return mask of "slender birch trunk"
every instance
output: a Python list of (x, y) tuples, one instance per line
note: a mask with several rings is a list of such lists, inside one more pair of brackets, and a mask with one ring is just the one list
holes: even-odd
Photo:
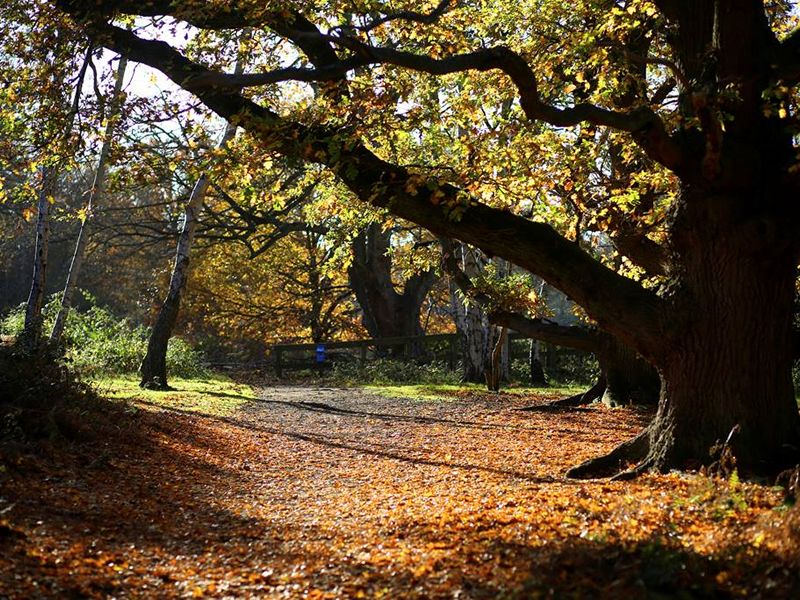
[[(140, 367), (140, 387), (152, 389), (169, 389), (166, 368), (166, 358), (168, 343), (178, 316), (181, 294), (186, 284), (192, 244), (199, 214), (209, 185), (208, 173), (203, 173), (196, 182), (184, 210), (184, 218), (176, 249), (176, 255), (167, 295), (161, 306), (149, 338), (147, 351)], [(218, 147), (223, 150), (235, 135), (238, 126), (228, 123)], [(243, 61), (240, 56), (234, 71), (237, 75), (242, 72)]]
[(78, 280), (82, 266), (89, 233), (89, 224), (96, 201), (104, 194), (107, 172), (106, 165), (110, 153), (116, 118), (120, 109), (120, 102), (123, 82), (127, 65), (127, 60), (126, 56), (120, 56), (104, 137), (99, 156), (92, 187), (84, 207), (84, 216), (79, 230), (75, 248), (68, 273), (61, 301), (61, 305), (50, 335), (50, 342), (56, 344), (60, 341), (72, 303)]
[(488, 390), (497, 393), (500, 389), (501, 381), (503, 376), (502, 363), (502, 359), (503, 349), (508, 339), (508, 329), (505, 327), (499, 327), (495, 344), (488, 357), (484, 374)]
[[(33, 349), (39, 345), (42, 325), (42, 309), (46, 286), (46, 276), (50, 231), (50, 209), (56, 188), (59, 166), (64, 163), (62, 156), (53, 164), (47, 164), (42, 168), (41, 183), (37, 205), (37, 219), (34, 264), (31, 288), (27, 302), (24, 327), (21, 337), (25, 344)], [(93, 47), (90, 43), (77, 78), (73, 99), (62, 133), (55, 143), (63, 148), (56, 148), (57, 152), (65, 150), (78, 112), (84, 79), (90, 62)]]
[(32, 346), (36, 346), (41, 332), (42, 310), (45, 290), (50, 231), (50, 207), (55, 186), (56, 172), (54, 168), (48, 165), (41, 168), (41, 180), (37, 208), (36, 238), (35, 247), (34, 265), (31, 288), (27, 302), (24, 327), (22, 338)]

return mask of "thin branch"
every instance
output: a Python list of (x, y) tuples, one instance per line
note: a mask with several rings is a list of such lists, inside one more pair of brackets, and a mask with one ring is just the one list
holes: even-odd
[(648, 65), (652, 65), (663, 66), (669, 70), (686, 91), (691, 91), (692, 86), (689, 80), (677, 64), (673, 61), (665, 58), (659, 57), (642, 56), (628, 51), (624, 51), (624, 56), (633, 62)]
[(353, 27), (348, 25), (343, 25), (336, 28), (336, 30), (341, 31), (352, 29), (367, 33), (389, 22), (400, 20), (425, 24), (434, 24), (441, 16), (445, 14), (450, 7), (452, 0), (441, 0), (437, 6), (429, 13), (422, 13), (408, 10), (391, 13), (374, 20), (366, 25)]

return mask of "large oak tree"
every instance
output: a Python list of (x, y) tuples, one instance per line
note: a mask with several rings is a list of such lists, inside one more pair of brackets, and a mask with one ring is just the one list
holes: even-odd
[[(370, 13), (356, 20), (357, 3), (348, 11), (307, 3), (221, 2), (166, 0), (109, 1), (57, 0), (57, 4), (106, 47), (159, 70), (224, 118), (233, 120), (274, 151), (328, 165), (358, 197), (441, 235), (461, 239), (540, 275), (580, 304), (599, 326), (628, 344), (658, 368), (662, 381), (659, 411), (645, 433), (613, 454), (614, 461), (638, 461), (638, 470), (708, 462), (710, 446), (727, 438), (742, 468), (765, 472), (796, 456), (799, 424), (791, 377), (793, 353), (792, 309), (800, 248), (793, 87), (800, 76), (800, 33), (778, 36), (774, 20), (778, 5), (762, 0), (581, 1), (570, 3), (569, 12), (548, 14), (555, 4), (545, 1), (516, 4), (529, 12), (494, 28), (494, 43), (470, 38), (470, 23), (460, 25), (464, 37), (436, 38), (437, 24), (475, 6), (443, 0), (429, 12), (381, 12), (381, 3), (370, 2)], [(566, 129), (584, 123), (620, 136), (654, 165), (673, 173), (678, 188), (671, 205), (660, 254), (665, 280), (656, 292), (610, 269), (548, 225), (481, 203), (465, 189), (387, 159), (352, 122), (292, 119), (250, 91), (283, 81), (343, 83), (355, 70), (387, 68), (437, 75), (499, 73), (513, 90), (526, 120)], [(113, 23), (121, 13), (148, 16), (168, 15), (204, 30), (256, 27), (283, 37), (304, 60), (299, 66), (233, 75), (189, 57), (166, 42), (137, 36)], [(624, 37), (595, 38), (587, 42), (607, 47), (605, 81), (611, 92), (585, 99), (542, 92), (545, 81), (550, 90), (566, 57), (552, 55), (550, 72), (540, 66), (543, 55), (524, 51), (525, 41), (540, 27), (574, 27), (567, 14), (580, 14), (581, 27), (631, 14), (632, 28), (652, 40), (643, 54), (626, 51)], [(654, 90), (657, 69), (673, 75), (677, 87)], [(352, 17), (346, 27), (329, 27), (342, 15)], [(586, 465), (572, 474), (592, 475), (594, 465)], [(557, 43), (548, 51), (565, 52)]]

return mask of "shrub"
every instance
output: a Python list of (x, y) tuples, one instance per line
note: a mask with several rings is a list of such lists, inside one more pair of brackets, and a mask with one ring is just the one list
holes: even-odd
[[(65, 359), (78, 371), (86, 375), (136, 373), (146, 352), (149, 330), (141, 325), (136, 326), (127, 319), (116, 317), (108, 308), (97, 305), (95, 299), (87, 294), (83, 294), (90, 306), (86, 311), (71, 310), (64, 332)], [(171, 338), (167, 353), (167, 368), (170, 375), (181, 377), (196, 377), (208, 375), (208, 370), (202, 365), (202, 355), (181, 338)], [(8, 313), (0, 324), (0, 334), (12, 336), (18, 335), (23, 330), (25, 305), (21, 305)], [(53, 295), (43, 310), (45, 333), (51, 328), (60, 303), (59, 295)]]
[(62, 439), (73, 441), (91, 437), (93, 433), (92, 415), (111, 409), (110, 404), (98, 398), (91, 388), (77, 380), (74, 374), (51, 352), (43, 351), (33, 355), (17, 347), (1, 345), (0, 350), (0, 441), (4, 449), (8, 450), (10, 444)]
[(334, 381), (344, 384), (356, 383), (377, 385), (410, 383), (439, 385), (444, 384), (459, 384), (459, 373), (449, 369), (446, 363), (436, 361), (426, 364), (420, 364), (389, 359), (379, 359), (363, 363), (349, 361), (334, 362), (329, 375)]
[[(593, 354), (572, 350), (572, 349), (542, 344), (542, 358), (546, 379), (551, 385), (591, 385), (595, 383), (599, 374), (599, 366)], [(530, 371), (528, 353), (529, 340), (513, 340), (512, 345), (512, 360), (510, 366), (512, 380), (527, 383), (530, 379)], [(546, 360), (549, 353), (551, 360)]]

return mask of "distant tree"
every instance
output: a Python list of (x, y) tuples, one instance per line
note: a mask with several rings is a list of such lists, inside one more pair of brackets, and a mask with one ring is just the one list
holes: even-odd
[[(352, 261), (348, 270), (349, 282), (361, 309), (363, 325), (372, 338), (419, 336), (424, 333), (420, 322), (423, 302), (437, 279), (434, 270), (429, 267), (407, 277), (402, 282), (402, 288), (398, 289), (398, 276), (393, 266), (391, 250), (392, 229), (384, 229), (380, 222), (371, 222), (352, 239)], [(422, 344), (414, 344), (411, 353), (419, 356), (423, 350)]]

